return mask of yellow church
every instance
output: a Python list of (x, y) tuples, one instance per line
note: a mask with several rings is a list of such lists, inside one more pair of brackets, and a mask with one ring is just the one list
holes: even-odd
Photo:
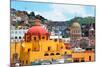
[(18, 42), (19, 43), (15, 42), (11, 43), (11, 61), (12, 63), (18, 59), (22, 64), (23, 65), (30, 64), (32, 62), (42, 60), (54, 60), (63, 58), (62, 56), (67, 53), (67, 54), (71, 54), (72, 52), (72, 50), (68, 50), (66, 49), (64, 44), (62, 40), (58, 39), (52, 40), (49, 39), (50, 34), (41, 26), (40, 21), (41, 20), (37, 19), (35, 21), (35, 26), (34, 26), (30, 28), (29, 29), (27, 33), (26, 33), (24, 37), (24, 41)]

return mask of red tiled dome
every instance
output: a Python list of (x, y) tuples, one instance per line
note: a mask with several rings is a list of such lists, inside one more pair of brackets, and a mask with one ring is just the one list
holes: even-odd
[(34, 26), (30, 28), (29, 29), (27, 33), (35, 35), (44, 35), (48, 34), (47, 30), (46, 30), (41, 26)]

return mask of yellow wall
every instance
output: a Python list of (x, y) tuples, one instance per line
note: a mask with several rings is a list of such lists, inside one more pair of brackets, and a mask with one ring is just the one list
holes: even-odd
[[(94, 53), (84, 53), (80, 52), (82, 53), (73, 52), (73, 51), (69, 49), (65, 49), (65, 46), (63, 42), (61, 41), (48, 40), (50, 39), (47, 40), (46, 37), (43, 39), (39, 40), (37, 36), (37, 39), (35, 40), (33, 39), (29, 42), (25, 42), (25, 41), (21, 43), (22, 42), (16, 43), (16, 52), (18, 53), (18, 57), (21, 62), (23, 62), (23, 64), (30, 64), (30, 63), (41, 59), (46, 60), (58, 59), (62, 58), (65, 53), (68, 55), (72, 55), (72, 59), (77, 58), (81, 59), (82, 58), (86, 59), (85, 60), (85, 61), (89, 61), (89, 56), (91, 56), (91, 61), (94, 61)], [(15, 43), (11, 43), (11, 63), (15, 62), (13, 60), (13, 55), (15, 52)], [(46, 52), (48, 55), (49, 56), (45, 56)], [(49, 55), (53, 53), (55, 55)], [(56, 55), (58, 53), (61, 55)], [(50, 47), (49, 49), (48, 51), (48, 47)], [(30, 50), (29, 52), (27, 51)]]
[[(16, 46), (16, 50), (18, 54), (21, 61), (25, 61), (28, 60), (29, 62), (33, 62), (37, 60), (44, 59), (44, 60), (53, 59), (58, 59), (62, 58), (62, 54), (63, 56), (66, 51), (67, 54), (71, 54), (71, 50), (66, 50), (63, 42), (56, 41), (56, 43), (54, 40), (50, 40), (42, 39), (38, 41), (31, 40), (33, 41), (28, 42), (24, 42), (21, 44), (22, 43), (17, 43)], [(14, 52), (14, 51), (15, 47), (14, 49), (15, 43), (11, 43), (11, 58), (14, 58), (12, 56)], [(41, 51), (34, 50), (33, 51), (34, 47), (36, 47), (38, 50), (40, 46), (40, 50)], [(45, 53), (48, 53), (50, 55), (48, 56), (44, 56)], [(32, 50), (28, 53), (28, 49)], [(56, 53), (59, 53), (61, 55), (56, 55)], [(50, 54), (53, 53), (55, 54), (51, 56)], [(50, 49), (48, 52), (48, 47), (50, 47)], [(20, 45), (24, 46), (23, 47), (23, 50), (22, 47)], [(38, 44), (39, 46), (37, 46)]]
[(83, 57), (85, 61), (86, 62), (90, 61), (89, 58), (90, 55), (91, 57), (91, 61), (94, 61), (95, 60), (95, 56), (93, 52), (85, 52), (87, 53), (83, 52), (85, 53), (81, 52), (82, 53), (78, 52), (74, 52), (76, 53), (72, 53), (72, 58), (75, 59), (73, 58), (78, 58), (80, 61)]

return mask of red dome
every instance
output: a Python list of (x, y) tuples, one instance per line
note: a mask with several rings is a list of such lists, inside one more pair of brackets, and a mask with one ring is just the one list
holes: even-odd
[(47, 30), (46, 30), (41, 26), (34, 26), (30, 28), (29, 29), (27, 33), (33, 34), (36, 35), (44, 35), (48, 34)]

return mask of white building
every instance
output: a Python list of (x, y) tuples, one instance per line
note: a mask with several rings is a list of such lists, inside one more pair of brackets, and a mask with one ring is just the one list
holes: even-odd
[(51, 34), (50, 39), (62, 39), (62, 36), (52, 36)]
[(64, 42), (65, 43), (70, 43), (70, 38), (62, 38), (62, 39)]
[(27, 29), (12, 29), (10, 33), (12, 34), (10, 36), (11, 38), (10, 37), (11, 41), (12, 43), (15, 39), (16, 42), (23, 40), (24, 35), (27, 31)]

